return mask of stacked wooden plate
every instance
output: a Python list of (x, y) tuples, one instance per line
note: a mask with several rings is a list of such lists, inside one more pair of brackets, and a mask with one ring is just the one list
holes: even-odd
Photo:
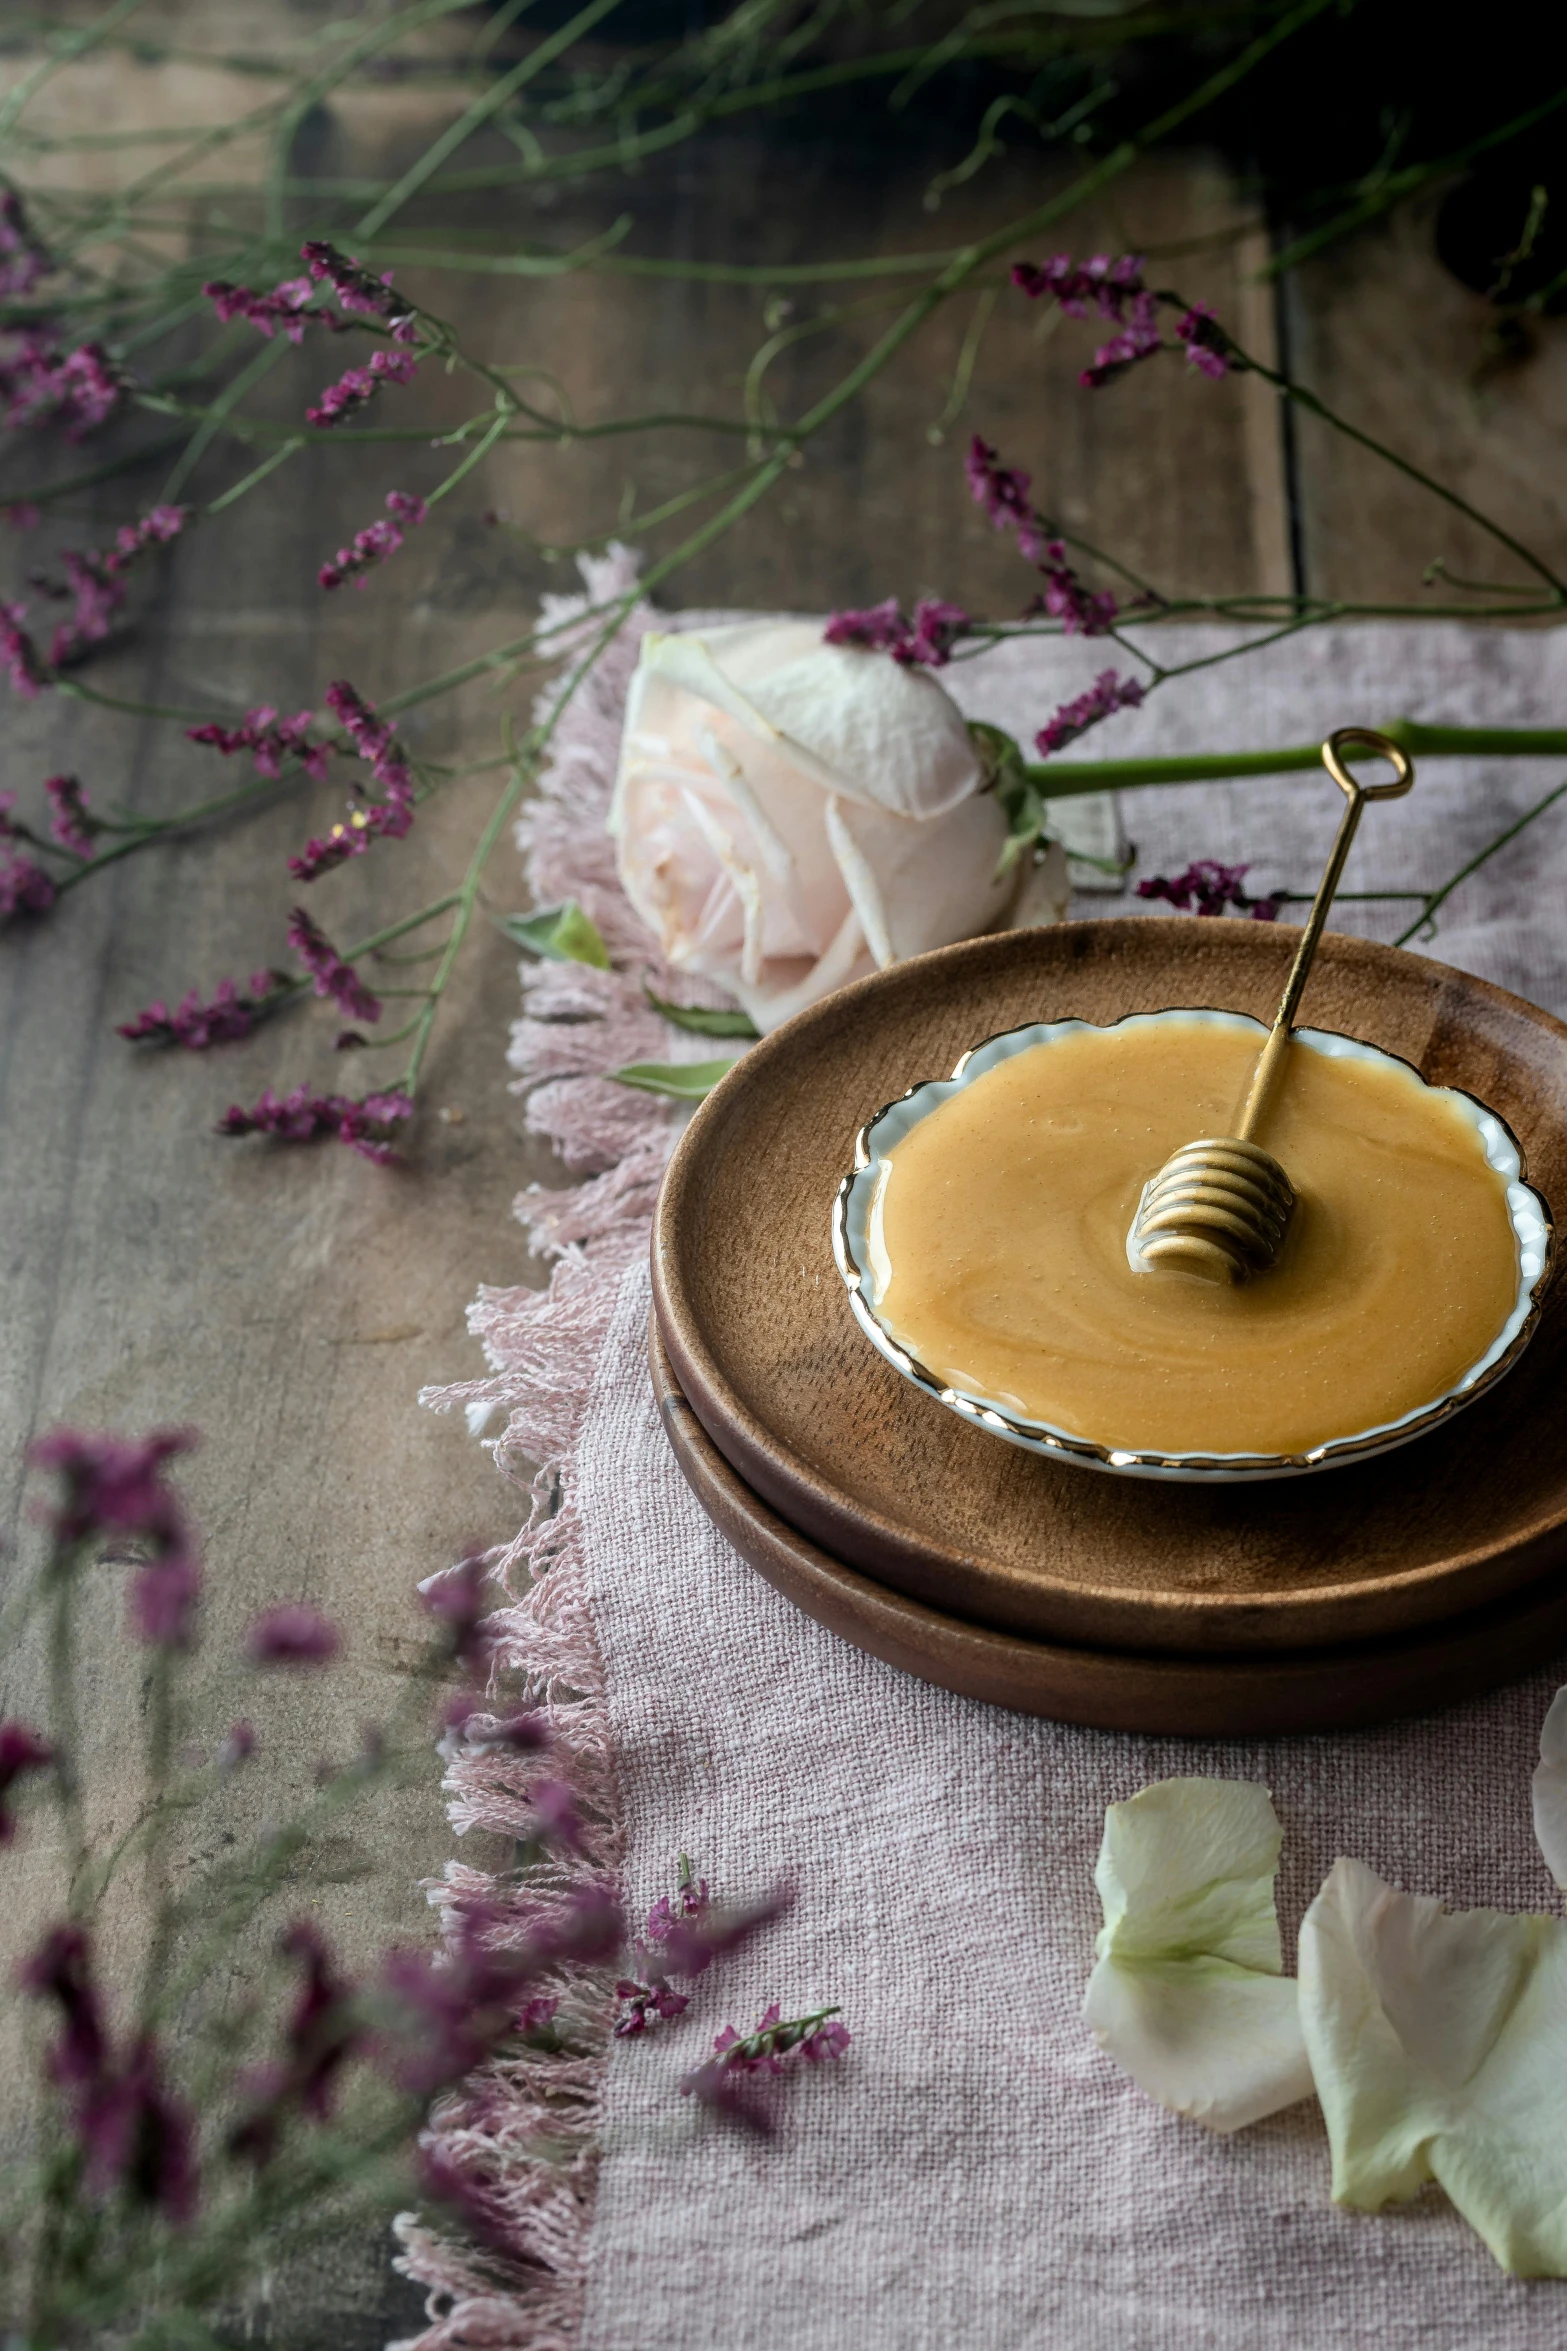
[[(1431, 1435), (1379, 1459), (1278, 1483), (1202, 1489), (1121, 1478), (1026, 1454), (948, 1413), (889, 1368), (856, 1327), (830, 1251), (831, 1204), (866, 1116), (988, 1036), (1029, 1022), (1206, 1004), (1271, 1018), (1297, 933), (1244, 921), (1134, 918), (996, 936), (915, 959), (828, 999), (749, 1051), (698, 1112), (671, 1162), (654, 1225), (652, 1375), (672, 1443), (695, 1494), (740, 1555), (806, 1612), (876, 1655), (950, 1689), (1034, 1713), (1111, 1729), (1219, 1735), (1348, 1727), (1445, 1702), (1546, 1660), (1567, 1638), (1567, 1451), (1562, 1423), (1567, 1291), (1553, 1281), (1533, 1346), (1492, 1392)], [(1535, 1007), (1428, 959), (1332, 934), (1323, 942), (1301, 1020), (1368, 1040), (1408, 1059), (1433, 1083), (1465, 1088), (1505, 1118), (1523, 1148), (1528, 1175), (1560, 1213), (1567, 1202), (1567, 1028)]]

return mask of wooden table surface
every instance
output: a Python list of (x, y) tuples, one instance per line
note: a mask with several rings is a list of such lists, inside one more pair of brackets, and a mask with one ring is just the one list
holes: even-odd
[[(416, 1408), (418, 1386), (481, 1372), (462, 1314), (478, 1283), (538, 1282), (510, 1205), (524, 1183), (564, 1177), (527, 1134), (502, 1059), (517, 1001), (516, 954), (482, 925), (441, 1025), (405, 1166), (384, 1173), (331, 1146), (295, 1151), (213, 1136), (226, 1103), (302, 1079), (343, 1083), (325, 1025), (285, 1019), (245, 1046), (200, 1056), (132, 1052), (112, 1026), (142, 1004), (281, 957), (290, 891), (283, 862), (329, 800), (289, 793), (241, 823), (127, 861), (40, 923), (12, 923), (0, 944), (0, 1180), (7, 1284), (0, 1324), (0, 1487), (23, 1567), (35, 1557), (19, 1462), (28, 1439), (59, 1422), (127, 1430), (194, 1423), (203, 1446), (181, 1476), (205, 1535), (210, 1589), (194, 1704), (205, 1735), (251, 1714), (269, 1759), (233, 1796), (233, 1827), (277, 1806), (391, 1707), (421, 1638), (410, 1587), (472, 1542), (510, 1534), (523, 1508), (461, 1426)], [(1076, 388), (1085, 329), (1048, 334), (1020, 300), (999, 302), (964, 411), (933, 439), (973, 304), (942, 314), (900, 368), (813, 447), (772, 503), (684, 575), (677, 601), (807, 609), (933, 590), (980, 610), (1015, 611), (1029, 582), (965, 494), (960, 455), (972, 428), (1034, 471), (1042, 503), (1170, 589), (1288, 588), (1412, 599), (1432, 555), (1475, 569), (1474, 538), (1316, 430), (1298, 433), (1290, 462), (1267, 389), (1152, 367), (1098, 398)], [(318, 595), (315, 566), (377, 511), (386, 488), (430, 488), (443, 460), (417, 447), (355, 461), (313, 448), (228, 521), (182, 544), (91, 681), (151, 701), (318, 706), (328, 679), (347, 675), (374, 699), (516, 633), (561, 571), (478, 520), (494, 502), (544, 542), (615, 520), (628, 480), (644, 508), (689, 477), (689, 454), (600, 445), (504, 454), (361, 594)], [(896, 132), (868, 108), (704, 133), (619, 188), (484, 201), (473, 217), (566, 246), (632, 211), (635, 250), (681, 258), (780, 259), (949, 245), (1040, 200), (1060, 175), (1021, 146), (932, 217), (919, 198), (956, 143), (937, 121)], [(1319, 262), (1290, 288), (1286, 316), (1296, 365), (1330, 397), (1567, 558), (1567, 481), (1558, 459), (1567, 331), (1552, 326), (1535, 361), (1475, 388), (1484, 306), (1442, 273), (1418, 209)], [(732, 407), (764, 308), (755, 289), (587, 276), (408, 280), (489, 356), (547, 363), (585, 416), (667, 404)], [(1276, 328), (1270, 296), (1252, 281), (1262, 236), (1213, 242), (1248, 211), (1214, 155), (1156, 156), (1057, 241), (1177, 251), (1161, 268), (1266, 346)], [(135, 807), (163, 811), (213, 789), (214, 760), (169, 725), (126, 723), (54, 694), (6, 705), (5, 782), (26, 795), (59, 770)], [(421, 1885), (454, 1848), (430, 1779), (333, 1842), (298, 1895), (352, 1954), (429, 1930)], [(444, 794), (400, 848), (343, 868), (311, 900), (335, 938), (349, 938), (452, 885), (496, 785), (480, 775)], [(350, 2351), (412, 2327), (417, 2309), (375, 2241), (279, 2276), (257, 2339)], [(98, 1828), (122, 1827), (137, 1799), (143, 1673), (109, 1569), (80, 1667)], [(53, 84), (37, 118), (53, 127), (174, 121), (239, 101), (224, 74), (122, 51)], [(315, 169), (395, 169), (451, 116), (449, 97), (393, 84), (337, 99), (301, 132)], [(341, 1667), (257, 1690), (233, 1660), (247, 1618), (277, 1598), (310, 1600), (348, 1630)], [(9, 1908), (14, 1948), (57, 1896), (57, 1857), (42, 1826), (3, 1864), (27, 1889)], [(156, 467), (77, 505), (53, 543), (94, 544), (160, 490)], [(408, 730), (431, 751), (493, 747), (497, 706), (477, 696)], [(236, 38), (237, 8), (167, 5), (144, 18), (196, 46)], [(804, 342), (769, 379), (785, 411), (820, 384), (830, 354)], [(243, 12), (248, 49), (325, 13), (273, 0)], [(28, 1649), (4, 1662), (4, 1711), (36, 1711), (38, 1658)], [(317, 349), (268, 387), (282, 414), (320, 379)], [(495, 857), (486, 900), (502, 913), (523, 901), (510, 845)], [(16, 594), (39, 544), (11, 539), (3, 594)], [(414, 393), (433, 419), (462, 412), (440, 385)], [(833, 358), (875, 330), (876, 313), (833, 338)], [(137, 1937), (134, 1898), (113, 1927), (122, 1956)], [(7, 82), (29, 62), (17, 40), (0, 61)]]

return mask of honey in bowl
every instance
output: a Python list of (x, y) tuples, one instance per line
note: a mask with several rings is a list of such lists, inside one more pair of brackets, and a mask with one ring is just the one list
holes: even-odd
[(1299, 1199), (1280, 1261), (1257, 1279), (1229, 1288), (1134, 1265), (1126, 1242), (1144, 1183), (1192, 1135), (1228, 1133), (1256, 1062), (1259, 1030), (1249, 1021), (1167, 1015), (1072, 1031), (1013, 1053), (952, 1092), (886, 1151), (865, 1231), (877, 1322), (943, 1383), (1094, 1444), (1152, 1453), (1290, 1456), (1398, 1421), (1449, 1394), (1492, 1348), (1518, 1303), (1520, 1260), (1505, 1177), (1492, 1166), (1473, 1110), (1392, 1060), (1331, 1052), (1297, 1034), (1268, 1124), (1267, 1146), (1288, 1168)]

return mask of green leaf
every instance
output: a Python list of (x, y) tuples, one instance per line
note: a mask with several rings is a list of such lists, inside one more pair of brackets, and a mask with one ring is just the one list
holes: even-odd
[(984, 722), (970, 721), (969, 734), (986, 773), (986, 788), (993, 791), (1008, 820), (1008, 835), (997, 869), (998, 877), (1007, 874), (1022, 855), (1034, 848), (1045, 836), (1044, 803), (1017, 742), (1002, 730)]
[(541, 909), (530, 915), (514, 915), (504, 918), (502, 928), (513, 943), (534, 954), (550, 960), (579, 962), (602, 970), (611, 967), (607, 948), (595, 924), (574, 898), (558, 906)]
[(652, 1007), (675, 1026), (694, 1033), (755, 1040), (760, 1034), (746, 1013), (737, 1009), (722, 1009), (682, 1005), (661, 998), (650, 989), (645, 989), (647, 1000)]
[(698, 1101), (704, 1099), (733, 1065), (732, 1059), (716, 1059), (708, 1061), (687, 1063), (637, 1062), (606, 1073), (618, 1083), (678, 1100)]

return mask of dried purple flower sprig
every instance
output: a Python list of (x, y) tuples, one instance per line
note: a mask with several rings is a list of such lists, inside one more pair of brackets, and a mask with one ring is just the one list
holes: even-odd
[(862, 610), (847, 609), (831, 615), (824, 633), (826, 643), (887, 651), (900, 666), (942, 667), (949, 661), (952, 647), (970, 626), (969, 615), (958, 605), (934, 598), (918, 601), (912, 620), (904, 616), (895, 598)]
[(427, 504), (421, 497), (393, 490), (386, 498), (389, 519), (379, 519), (357, 532), (349, 545), (339, 549), (334, 560), (319, 567), (318, 584), (325, 590), (334, 590), (351, 578), (358, 589), (365, 588), (369, 571), (385, 561), (403, 545), (406, 530), (422, 524), (427, 516)]
[(298, 984), (287, 975), (268, 969), (252, 973), (245, 994), (231, 978), (220, 980), (211, 1000), (205, 1003), (194, 989), (172, 1009), (162, 1000), (155, 1000), (128, 1021), (117, 1025), (116, 1034), (129, 1041), (198, 1050), (246, 1039), (257, 1023), (294, 995)]
[(1220, 916), (1228, 910), (1244, 913), (1257, 921), (1275, 922), (1287, 895), (1280, 889), (1254, 899), (1242, 887), (1250, 866), (1244, 863), (1231, 866), (1212, 860), (1198, 860), (1176, 877), (1154, 876), (1143, 879), (1137, 884), (1137, 894), (1144, 899), (1165, 901), (1181, 911), (1204, 917)]
[[(1085, 320), (1092, 310), (1116, 325), (1118, 332), (1097, 349), (1079, 381), (1087, 388), (1097, 389), (1163, 349), (1181, 351), (1197, 371), (1215, 380), (1246, 364), (1206, 303), (1193, 304), (1174, 291), (1150, 289), (1145, 282), (1143, 256), (1127, 254), (1114, 259), (1101, 254), (1079, 264), (1062, 254), (1043, 264), (1015, 263), (1011, 281), (1030, 299), (1053, 298), (1066, 315)], [(1165, 343), (1159, 330), (1160, 309), (1177, 310), (1173, 343)]]
[(35, 1443), (28, 1456), (33, 1465), (57, 1474), (61, 1495), (46, 1516), (53, 1541), (56, 1579), (67, 1579), (84, 1546), (107, 1534), (132, 1537), (147, 1555), (137, 1566), (130, 1588), (132, 1622), (138, 1638), (149, 1647), (183, 1649), (191, 1644), (202, 1581), (201, 1559), (179, 1496), (165, 1481), (166, 1464), (196, 1443), (188, 1430), (159, 1431), (141, 1442), (61, 1428)]
[(356, 1099), (336, 1094), (319, 1095), (303, 1083), (281, 1098), (269, 1087), (250, 1108), (232, 1104), (213, 1130), (220, 1135), (234, 1137), (259, 1133), (290, 1144), (333, 1138), (375, 1164), (388, 1165), (395, 1161), (395, 1127), (413, 1114), (413, 1102), (406, 1093), (397, 1088)]
[(773, 2002), (749, 2034), (741, 2036), (733, 2026), (727, 2026), (715, 2037), (712, 2057), (682, 2078), (680, 2094), (693, 2096), (709, 2110), (761, 2136), (770, 2135), (774, 2125), (766, 2108), (744, 2094), (740, 2085), (747, 2076), (778, 2076), (804, 2065), (814, 2066), (842, 2059), (851, 2042), (851, 2033), (839, 2020), (838, 2006), (829, 2006), (789, 2020), (782, 2020), (780, 2004)]

